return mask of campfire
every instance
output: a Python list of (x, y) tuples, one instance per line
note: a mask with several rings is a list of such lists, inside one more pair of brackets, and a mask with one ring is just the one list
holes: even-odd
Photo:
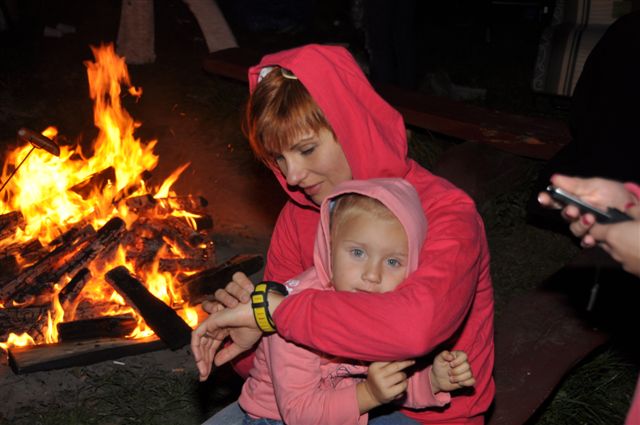
[(213, 226), (206, 199), (189, 194), (180, 196), (170, 189), (189, 164), (180, 165), (159, 187), (149, 187), (149, 178), (159, 159), (153, 152), (156, 140), (144, 142), (134, 136), (139, 125), (121, 105), (122, 87), (131, 96), (140, 97), (142, 90), (131, 85), (124, 58), (116, 56), (112, 44), (93, 48), (95, 62), (86, 62), (91, 97), (94, 103), (94, 122), (99, 132), (88, 154), (77, 144), (72, 146), (61, 142), (54, 126), (39, 133), (24, 128), (19, 131), (20, 146), (6, 154), (0, 182), (4, 186), (0, 195), (0, 342), (0, 347), (8, 353), (11, 365), (17, 373), (86, 363), (133, 353), (131, 346), (141, 346), (146, 350), (161, 347), (179, 348), (189, 341), (191, 328), (198, 323), (197, 305), (209, 294), (228, 281), (235, 270), (253, 274), (262, 267), (262, 257), (254, 255), (239, 255), (221, 264), (216, 263), (215, 246), (209, 234)]

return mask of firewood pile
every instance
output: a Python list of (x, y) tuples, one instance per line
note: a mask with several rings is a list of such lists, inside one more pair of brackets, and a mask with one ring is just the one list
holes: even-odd
[[(178, 313), (183, 307), (197, 305), (227, 283), (234, 272), (256, 273), (262, 266), (262, 258), (257, 255), (239, 255), (221, 264), (216, 264), (215, 245), (209, 233), (213, 226), (213, 220), (206, 210), (207, 202), (204, 198), (191, 195), (156, 199), (148, 195), (127, 198), (121, 201), (128, 210), (127, 217), (136, 217), (128, 225), (117, 215), (95, 230), (91, 224), (78, 223), (44, 246), (36, 239), (17, 243), (3, 243), (26, 223), (16, 210), (0, 216), (0, 340), (5, 341), (11, 334), (28, 333), (37, 345), (8, 348), (11, 365), (17, 373), (86, 363), (121, 354), (133, 346), (139, 346), (137, 352), (165, 347), (180, 348), (190, 341), (191, 328)], [(169, 303), (157, 299), (136, 276), (154, 272), (171, 274), (173, 282)], [(107, 292), (117, 292), (125, 302), (125, 307), (115, 297), (98, 299), (86, 295), (84, 289), (90, 284), (107, 286)], [(139, 340), (125, 339), (137, 326), (141, 319), (157, 336)], [(57, 344), (48, 344), (47, 332), (51, 333), (52, 320), (56, 307), (64, 311), (64, 320), (56, 325)], [(119, 255), (129, 267), (117, 265)], [(72, 358), (68, 358), (70, 348), (64, 344), (74, 346)], [(64, 362), (60, 360), (60, 352), (66, 352)]]

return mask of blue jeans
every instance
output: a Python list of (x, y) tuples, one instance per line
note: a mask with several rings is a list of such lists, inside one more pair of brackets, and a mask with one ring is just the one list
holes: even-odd
[(400, 411), (395, 410), (390, 413), (382, 414), (373, 417), (370, 415), (368, 423), (370, 425), (419, 425), (419, 423), (401, 413)]
[[(262, 418), (258, 419), (251, 418), (241, 409), (236, 401), (223, 408), (201, 425), (280, 425), (284, 423), (276, 420)], [(380, 412), (376, 416), (376, 412), (371, 415), (368, 422), (371, 425), (417, 425), (418, 423), (397, 411), (384, 412)]]
[(245, 417), (245, 413), (239, 406), (237, 401), (230, 404), (219, 411), (213, 416), (207, 420), (201, 425), (242, 425)]
[(255, 419), (250, 417), (249, 415), (245, 415), (245, 417), (242, 425), (284, 425), (284, 422), (278, 420), (263, 418), (259, 418)]

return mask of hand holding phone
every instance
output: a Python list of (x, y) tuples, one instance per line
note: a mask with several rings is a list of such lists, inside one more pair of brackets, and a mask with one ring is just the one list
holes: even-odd
[(596, 207), (584, 201), (578, 197), (572, 194), (550, 184), (546, 189), (547, 193), (555, 200), (565, 206), (568, 205), (574, 205), (580, 210), (581, 214), (591, 213), (599, 224), (608, 224), (631, 220), (632, 220), (632, 217), (617, 209), (609, 207), (605, 210)]

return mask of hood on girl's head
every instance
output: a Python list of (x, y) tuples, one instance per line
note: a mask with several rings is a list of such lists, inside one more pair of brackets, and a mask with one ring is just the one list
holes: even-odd
[(408, 262), (408, 271), (412, 272), (417, 268), (420, 252), (426, 236), (427, 228), (427, 221), (418, 194), (412, 185), (405, 180), (398, 178), (380, 178), (365, 180), (353, 180), (341, 183), (335, 187), (333, 193), (324, 200), (321, 206), (321, 215), (314, 248), (314, 266), (323, 285), (330, 286), (331, 268), (331, 249), (330, 212), (332, 201), (338, 196), (350, 193), (355, 193), (367, 196), (378, 200), (392, 212), (403, 226), (408, 238), (409, 257)]
[[(350, 166), (354, 179), (362, 179), (405, 176), (409, 169), (405, 126), (401, 115), (381, 98), (374, 90), (352, 55), (343, 47), (312, 44), (264, 56), (259, 64), (250, 68), (249, 73), (250, 90), (253, 92), (265, 67), (279, 66), (291, 71), (307, 89), (326, 117), (343, 149)], [(306, 205), (311, 204), (302, 194), (288, 190), (286, 182), (280, 173), (275, 172), (282, 186), (293, 199)]]

